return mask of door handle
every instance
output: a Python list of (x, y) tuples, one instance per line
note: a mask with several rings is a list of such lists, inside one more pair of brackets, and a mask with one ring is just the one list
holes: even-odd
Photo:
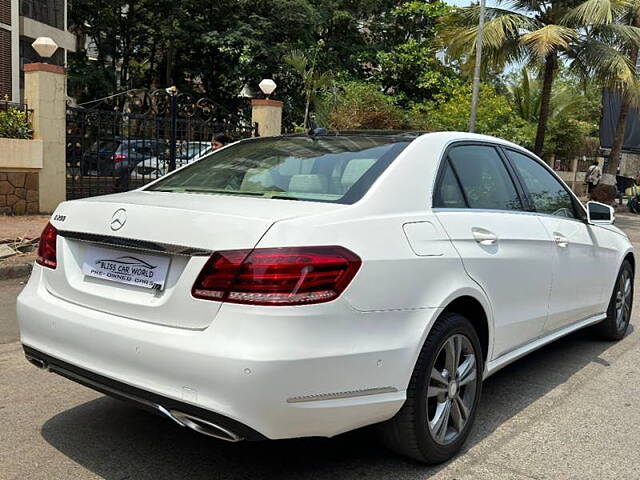
[(494, 245), (498, 239), (497, 235), (490, 231), (482, 228), (478, 228), (474, 227), (472, 230), (472, 234), (476, 242), (482, 245)]
[(553, 239), (557, 246), (562, 248), (566, 248), (569, 244), (569, 243), (568, 239), (564, 236), (558, 233), (554, 233), (553, 235)]

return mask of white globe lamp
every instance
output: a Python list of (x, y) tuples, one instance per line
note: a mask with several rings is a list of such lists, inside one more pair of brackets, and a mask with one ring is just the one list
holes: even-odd
[(41, 58), (51, 58), (58, 48), (58, 46), (52, 38), (46, 37), (38, 37), (31, 45)]
[(264, 93), (267, 98), (274, 92), (277, 86), (277, 84), (271, 79), (264, 79), (259, 83), (259, 87), (263, 93)]

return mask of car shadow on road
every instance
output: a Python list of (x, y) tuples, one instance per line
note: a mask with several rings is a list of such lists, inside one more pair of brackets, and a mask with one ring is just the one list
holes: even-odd
[[(43, 425), (42, 435), (47, 442), (75, 462), (107, 480), (144, 479), (158, 480), (184, 478), (197, 479), (297, 479), (384, 478), (423, 479), (440, 470), (443, 466), (429, 467), (399, 457), (385, 449), (378, 441), (370, 427), (329, 439), (320, 438), (231, 444), (216, 440), (176, 426), (170, 420), (139, 410), (133, 406), (105, 397), (69, 409), (53, 417)], [(589, 331), (573, 334), (552, 344), (505, 368), (486, 381), (475, 427), (461, 455), (495, 431), (498, 427), (592, 362), (607, 365), (600, 355), (613, 344), (594, 340)]]

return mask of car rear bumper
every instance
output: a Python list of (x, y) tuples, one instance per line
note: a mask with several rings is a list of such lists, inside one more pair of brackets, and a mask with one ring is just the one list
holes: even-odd
[[(208, 329), (190, 330), (151, 324), (97, 311), (62, 300), (50, 294), (40, 280), (42, 267), (36, 266), (31, 279), (18, 299), (18, 316), (25, 353), (59, 368), (53, 370), (90, 387), (117, 397), (122, 392), (170, 410), (184, 411), (218, 424), (246, 439), (330, 436), (391, 418), (404, 403), (407, 384), (424, 337), (430, 324), (437, 317), (438, 309), (362, 313), (355, 310), (342, 301), (302, 307), (251, 307), (239, 305), (223, 305)], [(105, 385), (116, 392), (98, 388)]]
[(180, 414), (185, 414), (192, 418), (196, 418), (218, 427), (217, 429), (210, 429), (208, 435), (228, 441), (253, 440), (264, 440), (264, 436), (252, 429), (238, 422), (213, 412), (195, 406), (134, 387), (125, 383), (114, 380), (67, 363), (30, 347), (23, 345), (26, 359), (38, 367), (60, 375), (71, 380), (105, 394), (121, 400), (133, 403), (140, 407), (163, 415), (173, 420), (181, 426), (188, 426), (181, 419)]

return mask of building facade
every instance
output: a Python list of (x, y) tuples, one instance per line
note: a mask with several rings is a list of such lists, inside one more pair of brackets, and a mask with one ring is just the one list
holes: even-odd
[(43, 61), (31, 46), (32, 42), (39, 37), (50, 37), (56, 42), (59, 48), (52, 58), (45, 61), (59, 65), (65, 65), (67, 52), (76, 50), (75, 36), (67, 30), (67, 0), (0, 0), (0, 100), (8, 99), (14, 102), (21, 102), (24, 94), (24, 64), (29, 63)]

